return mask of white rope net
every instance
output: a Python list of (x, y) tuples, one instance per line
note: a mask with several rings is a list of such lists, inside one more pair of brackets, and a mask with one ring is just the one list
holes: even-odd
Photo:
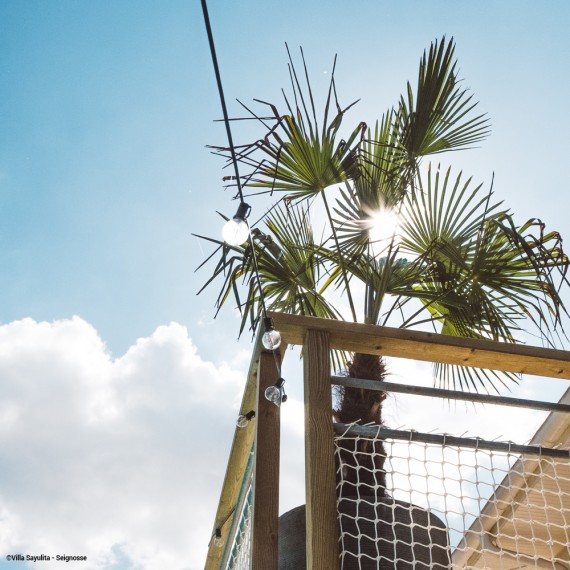
[[(528, 569), (533, 568), (570, 569), (570, 459), (540, 455), (519, 455), (510, 451), (508, 443), (504, 451), (486, 449), (484, 440), (476, 440), (475, 449), (415, 441), (406, 441), (373, 437), (350, 437), (346, 434), (336, 437), (335, 448), (339, 501), (340, 545), (343, 570), (375, 570), (381, 568), (412, 569)], [(378, 461), (379, 451), (385, 459)]]

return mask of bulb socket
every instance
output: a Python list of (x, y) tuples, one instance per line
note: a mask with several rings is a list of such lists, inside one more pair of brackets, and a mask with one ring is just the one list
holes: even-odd
[(241, 202), (234, 217), (234, 221), (235, 220), (245, 221), (249, 215), (251, 208), (249, 205), (244, 202)]
[(221, 529), (216, 527), (215, 532), (213, 539), (213, 542), (214, 546), (218, 547), (222, 547), (224, 542), (222, 536)]

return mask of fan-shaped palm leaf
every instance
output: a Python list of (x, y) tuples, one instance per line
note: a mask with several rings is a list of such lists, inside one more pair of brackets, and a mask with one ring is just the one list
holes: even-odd
[(421, 156), (469, 147), (485, 138), (489, 132), (489, 124), (485, 114), (472, 116), (472, 112), (477, 105), (468, 94), (466, 89), (462, 89), (457, 78), (457, 63), (454, 59), (455, 45), (452, 38), (447, 44), (444, 37), (440, 42), (436, 42), (431, 45), (428, 55), (424, 54), (420, 63), (418, 82), (415, 95), (409, 82), (407, 88), (407, 98), (401, 97), (397, 115), (396, 127), (401, 137), (402, 144), (407, 150), (410, 160), (414, 161)]
[(337, 141), (338, 131), (345, 111), (341, 111), (322, 135), (315, 133), (308, 134), (304, 133), (298, 117), (287, 115), (281, 117), (279, 126), (261, 147), (263, 157), (250, 181), (248, 186), (287, 192), (290, 199), (305, 199), (321, 192), (328, 186), (342, 182), (350, 178), (356, 167), (355, 155), (353, 145), (361, 131), (361, 126), (354, 130), (348, 141)]
[[(521, 320), (528, 319), (535, 324), (540, 335), (545, 338), (550, 337), (549, 328), (558, 323), (563, 304), (556, 288), (553, 274), (556, 270), (565, 273), (568, 261), (561, 250), (557, 233), (535, 236), (528, 234), (530, 223), (517, 227), (508, 213), (500, 209), (500, 203), (491, 203), (491, 194), (484, 194), (479, 186), (471, 190), (469, 181), (462, 183), (461, 174), (452, 183), (449, 169), (442, 178), (438, 170), (434, 176), (429, 168), (426, 189), (420, 184), (421, 191), (407, 198), (403, 227), (402, 250), (421, 259), (424, 269), (414, 287), (428, 316), (422, 318), (420, 309), (403, 322), (403, 326), (413, 326), (428, 321), (439, 323), (439, 332), (450, 335), (514, 342)], [(454, 373), (455, 368), (435, 367), (446, 379), (457, 378), (460, 384), (468, 372)], [(471, 379), (474, 386), (483, 377), (493, 386), (497, 375), (479, 371)]]
[[(251, 243), (238, 247), (232, 247), (210, 238), (204, 238), (221, 246), (222, 254), (212, 275), (203, 288), (215, 279), (223, 276), (223, 282), (217, 301), (218, 310), (232, 294), (242, 314), (241, 334), (248, 322), (254, 331), (262, 313), (262, 297), (268, 309), (323, 318), (338, 318), (339, 314), (324, 298), (318, 288), (322, 262), (316, 252), (319, 248), (315, 245), (306, 210), (300, 207), (291, 207), (286, 210), (278, 207), (268, 216), (266, 222), (269, 232), (265, 234), (255, 228), (252, 232), (252, 238), (257, 258), (257, 267), (259, 271), (258, 281), (251, 253)], [(247, 291), (245, 301), (240, 294), (240, 282), (244, 282)], [(261, 282), (262, 296), (259, 288)]]
[[(364, 126), (359, 125), (346, 141), (337, 139), (345, 114), (356, 102), (343, 109), (339, 106), (334, 85), (334, 65), (326, 101), (322, 128), (319, 128), (313, 94), (304, 56), (301, 49), (303, 65), (305, 73), (305, 86), (301, 85), (293, 60), (289, 54), (291, 82), (293, 98), (291, 103), (284, 93), (287, 112), (281, 113), (274, 104), (258, 101), (270, 107), (275, 119), (275, 123), (262, 138), (251, 145), (246, 145), (237, 157), (254, 169), (247, 179), (247, 186), (288, 192), (290, 199), (303, 199), (322, 192), (328, 186), (343, 182), (351, 177), (356, 167), (355, 145), (359, 140)], [(329, 111), (335, 96), (336, 113), (329, 122)]]
[(423, 177), (418, 178), (419, 190), (416, 194), (408, 196), (403, 210), (401, 227), (402, 233), (401, 245), (404, 252), (414, 256), (420, 256), (433, 246), (434, 240), (442, 240), (449, 244), (458, 243), (464, 244), (478, 234), (483, 221), (499, 216), (501, 202), (491, 202), (492, 193), (483, 193), (481, 184), (473, 188), (471, 178), (464, 181), (461, 172), (452, 180), (450, 167), (442, 178), (439, 165), (434, 173), (430, 164), (427, 171), (427, 185), (423, 181)]
[(400, 147), (393, 128), (393, 113), (389, 112), (377, 123), (373, 134), (369, 131), (366, 139), (362, 141), (358, 148), (358, 156), (357, 168), (350, 183), (345, 183), (345, 188), (341, 190), (334, 209), (336, 216), (334, 221), (342, 248), (354, 254), (365, 251), (370, 243), (369, 231), (377, 214), (382, 211), (396, 209), (406, 194), (407, 186), (405, 149)]

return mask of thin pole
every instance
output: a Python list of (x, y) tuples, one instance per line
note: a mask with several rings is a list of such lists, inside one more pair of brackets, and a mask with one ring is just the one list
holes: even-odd
[(460, 391), (406, 385), (373, 380), (360, 379), (341, 376), (331, 376), (331, 383), (337, 385), (359, 388), (370, 390), (408, 394), (422, 396), (426, 396), (483, 403), (513, 407), (518, 407), (535, 409), (547, 411), (553, 411), (566, 413), (570, 412), (570, 405), (564, 404), (489, 395), (468, 393)]
[(336, 434), (341, 437), (360, 437), (369, 438), (392, 439), (410, 442), (418, 442), (435, 444), (439, 445), (505, 452), (510, 453), (554, 457), (566, 459), (570, 459), (570, 450), (564, 449), (556, 449), (544, 447), (520, 445), (508, 442), (492, 441), (475, 438), (468, 438), (411, 431), (389, 429), (378, 425), (370, 426), (365, 426), (350, 424), (334, 423), (333, 427)]

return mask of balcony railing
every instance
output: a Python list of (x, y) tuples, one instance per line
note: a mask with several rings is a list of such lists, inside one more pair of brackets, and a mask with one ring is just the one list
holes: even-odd
[[(284, 341), (278, 353), (264, 352), (258, 339), (255, 344), (240, 413), (256, 410), (256, 418), (244, 428), (236, 430), (212, 534), (220, 538), (210, 544), (205, 570), (278, 570), (278, 522), (280, 409), (262, 397), (266, 387), (276, 384), (280, 376), (274, 362), (282, 359), (286, 345), (302, 345), (304, 368), (306, 502), (306, 568), (311, 570), (340, 569), (339, 536), (344, 536), (339, 528), (335, 455), (335, 430), (347, 437), (347, 429), (354, 430), (350, 437), (379, 437), (386, 441), (407, 440), (424, 444), (472, 448), (477, 452), (488, 452), (490, 443), (499, 447), (501, 442), (461, 441), (457, 438), (427, 434), (425, 438), (413, 431), (403, 435), (384, 428), (332, 426), (331, 382), (343, 383), (352, 382), (365, 388), (401, 391), (448, 398), (481, 399), (495, 405), (512, 405), (549, 410), (559, 418), (570, 410), (568, 401), (560, 404), (449, 392), (392, 385), (371, 385), (370, 381), (330, 377), (330, 350), (336, 349), (564, 379), (570, 379), (570, 352), (529, 346), (453, 337), (423, 332), (280, 314), (270, 314)], [(504, 472), (485, 498), (486, 504), (479, 512), (464, 516), (463, 527), (455, 530), (454, 568), (478, 568), (476, 549), (491, 556), (516, 556), (522, 567), (560, 567), (554, 558), (561, 556), (565, 562), (564, 547), (551, 546), (560, 539), (550, 537), (550, 562), (538, 548), (531, 552), (513, 550), (518, 539), (501, 539), (497, 532), (517, 526), (526, 529), (533, 520), (516, 521), (513, 507), (502, 519), (497, 506), (505, 503), (505, 485), (527, 476), (520, 469), (521, 462), (532, 466), (532, 473), (544, 471), (550, 479), (557, 478), (559, 508), (565, 516), (557, 518), (557, 534), (570, 532), (570, 514), (566, 518), (565, 509), (570, 506), (570, 455), (567, 450), (551, 449), (541, 441), (537, 445), (519, 449), (513, 443), (495, 451), (509, 457)], [(536, 494), (526, 481), (529, 501), (536, 501)], [(445, 512), (441, 511), (441, 516), (450, 527)], [(488, 514), (494, 507), (495, 520)], [(532, 515), (533, 508), (531, 504), (526, 510)]]

